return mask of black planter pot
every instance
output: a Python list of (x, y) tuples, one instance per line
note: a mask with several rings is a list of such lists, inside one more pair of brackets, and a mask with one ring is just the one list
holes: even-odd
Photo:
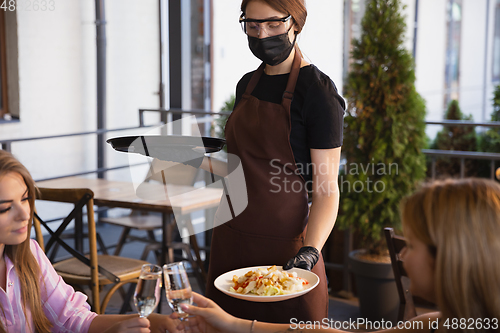
[(361, 317), (373, 322), (390, 321), (394, 324), (397, 324), (397, 319), (399, 304), (399, 299), (392, 268), (390, 263), (381, 263), (364, 260), (356, 256), (365, 252), (365, 250), (354, 250), (349, 255), (349, 261), (352, 273), (354, 274), (356, 279), (357, 293), (359, 298)]

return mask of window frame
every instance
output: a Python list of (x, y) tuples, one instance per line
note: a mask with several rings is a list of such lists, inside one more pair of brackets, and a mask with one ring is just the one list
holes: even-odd
[[(459, 100), (460, 96), (460, 64), (462, 44), (462, 33), (463, 11), (463, 0), (448, 0), (447, 3), (448, 6), (447, 11), (446, 30), (447, 34), (445, 58), (445, 70), (444, 93), (443, 99), (444, 103), (444, 109), (446, 110), (449, 103), (453, 100)], [(457, 4), (460, 8), (460, 21), (455, 21), (453, 17), (453, 6)], [(453, 51), (457, 51), (456, 60), (453, 64), (451, 61), (451, 56)], [(451, 68), (455, 63), (456, 67)], [(452, 74), (456, 73), (456, 77)]]
[[(492, 59), (491, 80), (493, 82), (500, 82), (500, 63), (499, 65), (500, 59), (500, 0), (496, 0), (494, 7), (495, 17), (493, 28), (493, 36), (492, 55)], [(497, 69), (497, 73), (495, 73), (495, 69)]]

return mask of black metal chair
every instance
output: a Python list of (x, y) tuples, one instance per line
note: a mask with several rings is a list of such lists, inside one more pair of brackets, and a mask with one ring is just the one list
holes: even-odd
[[(121, 288), (127, 283), (136, 283), (140, 275), (142, 265), (149, 262), (134, 259), (107, 255), (98, 255), (93, 205), (93, 192), (89, 189), (61, 189), (39, 188), (39, 195), (36, 200), (69, 203), (73, 204), (74, 208), (55, 232), (36, 213), (33, 222), (37, 240), (43, 250), (47, 253), (52, 249), (54, 244), (58, 244), (66, 250), (72, 257), (53, 263), (54, 268), (63, 279), (78, 290), (83, 291), (83, 286), (87, 286), (91, 289), (93, 310), (99, 314), (103, 314), (110, 299), (116, 290), (120, 290), (124, 298), (125, 304), (129, 304), (130, 299)], [(83, 240), (79, 240), (81, 244), (71, 247), (60, 237), (71, 221), (83, 216), (83, 207), (87, 207), (88, 243), (89, 255), (83, 254)], [(51, 236), (48, 242), (44, 243), (41, 225), (45, 228)], [(112, 286), (106, 293), (102, 302), (100, 296), (101, 288), (106, 285)]]
[[(146, 243), (143, 252), (141, 256), (141, 260), (146, 260), (150, 251), (154, 251), (158, 264), (161, 264), (160, 256), (161, 242), (155, 239), (154, 230), (162, 229), (162, 216), (157, 214), (149, 214), (143, 211), (133, 211), (129, 216), (100, 218), (99, 222), (107, 223), (117, 226), (124, 227), (115, 248), (114, 255), (120, 255), (122, 249), (125, 244), (130, 241), (138, 241)], [(147, 177), (145, 181), (154, 181), (165, 184), (186, 185), (193, 186), (198, 173), (197, 169), (182, 165), (172, 166), (172, 162), (166, 162), (155, 159)], [(180, 250), (184, 251), (196, 277), (202, 291), (204, 291), (207, 277), (200, 254), (200, 249), (195, 235), (189, 236), (189, 244), (177, 241), (169, 245), (172, 250)], [(129, 234), (133, 230), (141, 230), (147, 232), (147, 237), (139, 237)], [(184, 222), (187, 227), (192, 228), (191, 220), (189, 216), (184, 216)], [(168, 168), (168, 172), (154, 172), (154, 170), (162, 170)], [(176, 228), (171, 228), (173, 233)], [(184, 260), (182, 257), (176, 260)]]
[(400, 252), (406, 245), (406, 241), (404, 237), (395, 235), (393, 228), (385, 228), (384, 231), (391, 259), (392, 267), (397, 287), (400, 303), (398, 315), (398, 321), (406, 321), (416, 316), (417, 315), (412, 294), (409, 290), (410, 280), (403, 266), (403, 262), (400, 257)]

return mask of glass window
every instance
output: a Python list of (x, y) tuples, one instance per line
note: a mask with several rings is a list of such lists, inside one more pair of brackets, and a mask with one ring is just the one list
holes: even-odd
[(352, 49), (352, 43), (351, 43), (353, 39), (359, 39), (361, 35), (361, 24), (365, 11), (365, 4), (366, 0), (345, 0), (344, 8), (344, 68), (343, 73), (346, 78), (349, 69), (350, 59), (350, 53)]
[(462, 0), (448, 0), (447, 9), (447, 40), (446, 55), (445, 78), (445, 86), (444, 107), (446, 110), (448, 103), (452, 100), (458, 100), (459, 94), (460, 61), (461, 35), (462, 11)]
[(495, 17), (494, 30), (493, 53), (492, 76), (492, 81), (500, 81), (500, 0), (497, 0), (495, 7)]

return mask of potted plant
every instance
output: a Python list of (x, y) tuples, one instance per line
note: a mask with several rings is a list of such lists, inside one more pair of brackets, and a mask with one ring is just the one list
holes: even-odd
[[(378, 257), (386, 251), (383, 228), (388, 226), (398, 229), (400, 225), (399, 204), (402, 198), (414, 190), (417, 183), (425, 177), (426, 167), (422, 148), (426, 145), (425, 126), (425, 103), (415, 89), (414, 59), (403, 46), (406, 26), (401, 11), (401, 0), (368, 0), (362, 24), (361, 39), (353, 41), (352, 62), (343, 92), (348, 101), (348, 109), (346, 113), (343, 150), (346, 162), (340, 183), (341, 192), (341, 211), (337, 220), (341, 228), (351, 228), (361, 239), (362, 250), (356, 251), (350, 255), (351, 268), (355, 274), (367, 263), (366, 271), (356, 279), (362, 317), (372, 320), (386, 319), (395, 320), (398, 299), (394, 282), (386, 281), (392, 274), (390, 262), (381, 264), (369, 260)], [(378, 291), (373, 287), (364, 287), (359, 284), (373, 272), (376, 284), (383, 289)], [(390, 301), (385, 296), (392, 291), (394, 300)], [(381, 304), (373, 303), (378, 298)], [(396, 312), (389, 314), (391, 308)]]

